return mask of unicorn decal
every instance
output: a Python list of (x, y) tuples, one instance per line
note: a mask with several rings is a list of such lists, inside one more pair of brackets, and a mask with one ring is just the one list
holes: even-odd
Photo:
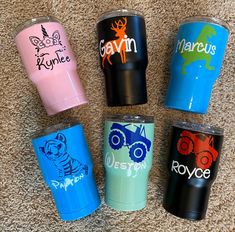
[(42, 49), (48, 47), (56, 45), (62, 45), (61, 41), (60, 40), (60, 35), (58, 30), (54, 31), (51, 37), (48, 34), (45, 28), (41, 24), (42, 35), (43, 33), (43, 38), (42, 40), (39, 38), (35, 36), (30, 36), (29, 39), (32, 44), (36, 47), (37, 52), (38, 52)]
[[(40, 37), (34, 36), (30, 36), (29, 39), (32, 45), (35, 46), (36, 52), (35, 56), (37, 57), (36, 64), (39, 70), (45, 69), (49, 70), (53, 70), (55, 66), (56, 65), (65, 63), (70, 62), (70, 58), (66, 53), (65, 55), (66, 47), (67, 46), (63, 46), (61, 40), (61, 36), (58, 30), (55, 30), (52, 34), (52, 36), (49, 36), (48, 33), (43, 25), (41, 25), (41, 30), (43, 37), (43, 39), (38, 38)], [(55, 49), (52, 48), (55, 47)]]

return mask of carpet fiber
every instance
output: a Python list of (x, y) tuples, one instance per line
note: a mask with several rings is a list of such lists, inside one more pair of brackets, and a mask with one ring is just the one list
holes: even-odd
[[(235, 231), (235, 159), (234, 138), (235, 116), (234, 93), (235, 55), (234, 46), (235, 0), (195, 0), (191, 1), (183, 0), (146, 0), (106, 1), (90, 0), (86, 1), (74, 0), (67, 1), (57, 0), (49, 0), (5, 1), (1, 0), (0, 11), (0, 118), (0, 231), (139, 231), (219, 231)], [(36, 130), (55, 124), (68, 117), (78, 117), (84, 126), (94, 163), (94, 171), (102, 199), (102, 205), (95, 213), (81, 220), (67, 223), (60, 221), (49, 190), (44, 184), (31, 144), (30, 136)], [(214, 87), (208, 114), (203, 116), (166, 109), (163, 105), (169, 76), (169, 63), (173, 40), (179, 24), (186, 16), (201, 15), (215, 16), (227, 21), (231, 25), (232, 31), (229, 41), (221, 75)], [(162, 206), (163, 194), (167, 176), (166, 165), (168, 148), (170, 123), (174, 120), (186, 120), (203, 123), (208, 123), (225, 128), (225, 135), (218, 176), (212, 188), (210, 200), (206, 219), (198, 222), (193, 222), (177, 218), (166, 212)], [(35, 88), (27, 78), (23, 68), (13, 40), (12, 33), (16, 26), (27, 19), (44, 15), (53, 15), (61, 21), (65, 28), (78, 62), (78, 71), (89, 100), (89, 104), (65, 112), (52, 117), (48, 117), (42, 105)], [(103, 118), (106, 113), (132, 113), (154, 115), (156, 121), (153, 165), (150, 176), (147, 207), (143, 210), (131, 213), (117, 212), (107, 207), (103, 202), (104, 192), (104, 184), (102, 158)], [(144, 13), (147, 27), (149, 64), (147, 70), (148, 104), (130, 107), (124, 107), (110, 108), (106, 106), (104, 86), (104, 78), (99, 63), (95, 25), (97, 17), (105, 11), (123, 7), (132, 8), (140, 10)]]

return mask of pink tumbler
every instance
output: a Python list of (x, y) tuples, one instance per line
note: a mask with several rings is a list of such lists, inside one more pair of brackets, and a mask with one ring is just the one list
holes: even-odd
[(48, 115), (52, 115), (76, 106), (87, 103), (87, 99), (84, 92), (82, 85), (78, 76), (76, 68), (77, 64), (74, 56), (66, 36), (65, 30), (59, 22), (53, 17), (45, 16), (47, 17), (40, 17), (29, 20), (18, 26), (16, 30), (15, 41), (23, 63), (26, 69), (28, 76), (36, 86), (40, 96), (48, 114)]

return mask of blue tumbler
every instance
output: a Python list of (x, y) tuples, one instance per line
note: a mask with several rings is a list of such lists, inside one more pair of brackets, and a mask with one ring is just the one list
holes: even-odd
[(173, 52), (171, 66), (171, 77), (168, 88), (165, 105), (166, 107), (196, 113), (205, 114), (207, 111), (213, 86), (220, 73), (229, 33), (228, 25), (224, 22), (218, 19), (209, 17), (201, 17), (197, 16), (188, 18), (180, 25)]
[(33, 145), (45, 182), (51, 190), (57, 209), (62, 220), (68, 221), (82, 218), (90, 214), (98, 208), (100, 204), (100, 199), (93, 173), (93, 166), (91, 157), (81, 124), (70, 122), (72, 123), (64, 123), (53, 126), (41, 132), (35, 136), (32, 141)]

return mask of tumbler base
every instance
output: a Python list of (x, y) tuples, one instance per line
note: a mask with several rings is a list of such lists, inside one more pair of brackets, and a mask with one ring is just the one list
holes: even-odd
[(201, 109), (194, 107), (184, 107), (177, 105), (165, 104), (165, 107), (170, 109), (183, 111), (186, 112), (200, 114), (206, 114), (207, 112), (207, 107), (206, 109), (202, 108), (204, 109), (201, 108)]
[(97, 204), (89, 205), (89, 206), (82, 209), (81, 210), (69, 213), (59, 213), (60, 217), (63, 221), (71, 221), (80, 219), (87, 216), (91, 214), (97, 209), (98, 209), (99, 205), (100, 205), (100, 201), (98, 202), (95, 203)]
[(191, 220), (193, 221), (200, 220), (204, 219), (205, 215), (205, 212), (200, 212), (186, 211), (184, 212), (176, 211), (173, 209), (169, 208), (165, 205), (163, 205), (164, 209), (175, 216), (178, 217), (185, 219)]
[(57, 104), (55, 104), (51, 106), (47, 106), (45, 105), (46, 110), (48, 115), (51, 116), (69, 109), (82, 105), (88, 103), (88, 102), (83, 94), (82, 96), (77, 96), (73, 98), (69, 99), (63, 99), (65, 100)]
[(146, 207), (146, 201), (141, 202), (137, 203), (123, 203), (115, 201), (109, 199), (105, 199), (105, 202), (109, 207), (118, 211), (135, 211), (140, 210)]

